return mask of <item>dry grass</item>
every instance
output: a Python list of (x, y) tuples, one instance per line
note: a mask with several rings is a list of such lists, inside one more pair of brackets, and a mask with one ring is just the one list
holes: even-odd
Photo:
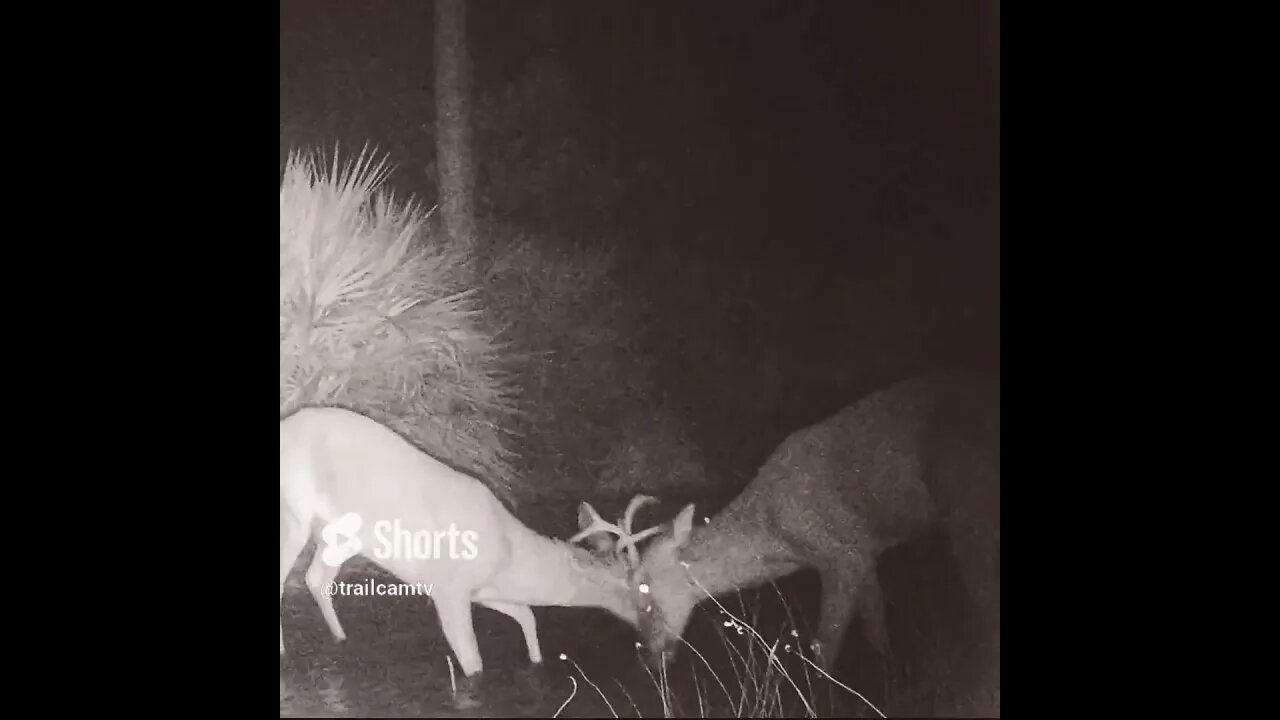
[(806, 646), (813, 632), (777, 584), (769, 586), (761, 594), (740, 592), (707, 602), (695, 612), (695, 623), (701, 626), (681, 640), (680, 661), (656, 670), (644, 668), (645, 681), (629, 682), (621, 692), (568, 659), (576, 691), (597, 696), (609, 715), (639, 717), (999, 717), (999, 658), (973, 625), (960, 636), (903, 623), (897, 627), (896, 649), (879, 658), (852, 633), (838, 679), (818, 668)]
[(340, 167), (336, 154), (329, 168), (319, 156), (292, 152), (284, 170), (280, 193), (280, 408), (282, 417), (305, 405), (344, 406), (369, 415), (397, 430), (428, 453), (483, 478), (500, 495), (510, 500), (516, 472), (501, 429), (516, 410), (511, 386), (501, 370), (501, 346), (484, 329), (472, 285), (474, 249), (455, 245), (429, 228), (429, 214), (413, 201), (400, 201), (382, 186), (388, 168), (364, 152)]
[(585, 692), (594, 692), (609, 706), (615, 718), (621, 710), (634, 712), (636, 717), (885, 717), (884, 713), (862, 693), (818, 668), (805, 644), (809, 634), (796, 629), (802, 625), (793, 615), (775, 630), (763, 628), (758, 604), (746, 602), (741, 592), (733, 608), (715, 599), (697, 613), (717, 625), (715, 645), (700, 648), (682, 639), (680, 663), (655, 669), (644, 667), (648, 685), (643, 691), (625, 690), (622, 698), (612, 697), (580, 667), (574, 667), (586, 686), (578, 685)]
[(648, 352), (653, 310), (620, 285), (614, 245), (606, 240), (572, 242), (534, 235), (483, 217), (475, 246), (459, 247), (436, 230), (432, 216), (411, 200), (402, 202), (382, 186), (388, 167), (364, 154), (340, 167), (336, 158), (328, 168), (317, 155), (291, 153), (281, 185), (281, 415), (308, 404), (347, 406), (388, 423), (426, 451), (481, 477), (512, 504), (538, 498), (589, 497), (704, 484), (703, 464), (681, 412), (658, 393), (654, 358)]
[[(658, 396), (652, 307), (646, 297), (621, 284), (617, 245), (606, 228), (619, 188), (574, 140), (576, 111), (556, 68), (538, 64), (507, 86), (478, 97), (476, 120), (477, 207), (480, 236), (473, 248), (451, 246), (434, 228), (438, 221), (417, 207), (394, 203), (381, 187), (384, 165), (322, 172), (315, 157), (290, 154), (282, 189), (282, 414), (305, 402), (345, 405), (387, 421), (427, 451), (482, 477), (516, 505), (528, 500), (596, 496), (603, 479), (608, 493), (628, 493), (635, 487), (670, 486), (701, 475), (684, 416)], [(326, 298), (327, 307), (313, 310), (300, 273), (308, 266), (329, 286), (344, 282), (310, 255), (317, 249), (347, 258), (346, 267), (369, 267), (361, 299)], [(308, 325), (322, 311), (327, 318), (346, 313), (359, 330)], [(379, 316), (380, 308), (418, 299), (403, 317)], [(429, 171), (427, 187), (405, 172), (403, 185), (432, 194)], [(380, 202), (391, 209), (376, 221), (369, 217)], [(663, 440), (679, 443), (664, 457)]]

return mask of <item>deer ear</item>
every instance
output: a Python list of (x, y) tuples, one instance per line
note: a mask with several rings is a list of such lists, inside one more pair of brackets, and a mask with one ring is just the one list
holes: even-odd
[(692, 527), (694, 509), (694, 504), (690, 503), (681, 511), (673, 521), (672, 536), (677, 546), (683, 546), (689, 539)]

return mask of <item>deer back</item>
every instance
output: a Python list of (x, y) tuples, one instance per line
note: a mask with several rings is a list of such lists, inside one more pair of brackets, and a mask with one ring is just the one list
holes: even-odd
[[(388, 428), (360, 414), (337, 408), (304, 408), (281, 423), (281, 496), (287, 505), (314, 517), (317, 524), (330, 523), (352, 512), (361, 516), (356, 533), (367, 557), (378, 548), (391, 549), (390, 556), (369, 558), (407, 581), (429, 579), (426, 574), (439, 573), (443, 582), (456, 573), (482, 575), (507, 558), (511, 549), (507, 537), (512, 518), (483, 483), (431, 457)], [(424, 553), (439, 562), (421, 563)]]
[(991, 388), (977, 376), (953, 372), (938, 372), (900, 381), (866, 396), (818, 422), (794, 431), (769, 455), (745, 490), (724, 510), (728, 517), (750, 518), (781, 528), (804, 528), (822, 517), (821, 509), (838, 508), (849, 512), (856, 526), (849, 531), (862, 534), (884, 548), (913, 537), (938, 519), (939, 511), (953, 504), (954, 487), (943, 487), (938, 479), (955, 476), (955, 461), (977, 424), (992, 416)]

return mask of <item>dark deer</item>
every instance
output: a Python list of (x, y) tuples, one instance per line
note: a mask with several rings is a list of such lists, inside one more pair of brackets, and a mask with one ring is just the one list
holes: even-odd
[[(998, 396), (968, 376), (935, 373), (902, 381), (867, 396), (825, 420), (792, 433), (772, 452), (749, 485), (726, 507), (702, 526), (694, 526), (694, 504), (687, 505), (643, 551), (630, 576), (639, 610), (639, 632), (651, 660), (671, 659), (696, 605), (708, 597), (750, 588), (809, 567), (821, 573), (822, 596), (817, 637), (812, 644), (817, 664), (830, 672), (839, 656), (846, 629), (856, 609), (863, 620), (869, 641), (882, 653), (889, 645), (882, 596), (875, 570), (883, 552), (917, 536), (936, 522), (943, 522), (965, 579), (998, 643), (999, 544), (998, 465), (975, 441), (998, 442)], [(628, 522), (625, 530), (612, 526), (620, 537), (633, 539)]]

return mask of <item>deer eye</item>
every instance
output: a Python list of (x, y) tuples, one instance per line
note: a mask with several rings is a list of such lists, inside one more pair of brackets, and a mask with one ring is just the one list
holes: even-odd
[(638, 586), (639, 593), (646, 595), (650, 593), (650, 588), (649, 584), (645, 582), (641, 582)]

